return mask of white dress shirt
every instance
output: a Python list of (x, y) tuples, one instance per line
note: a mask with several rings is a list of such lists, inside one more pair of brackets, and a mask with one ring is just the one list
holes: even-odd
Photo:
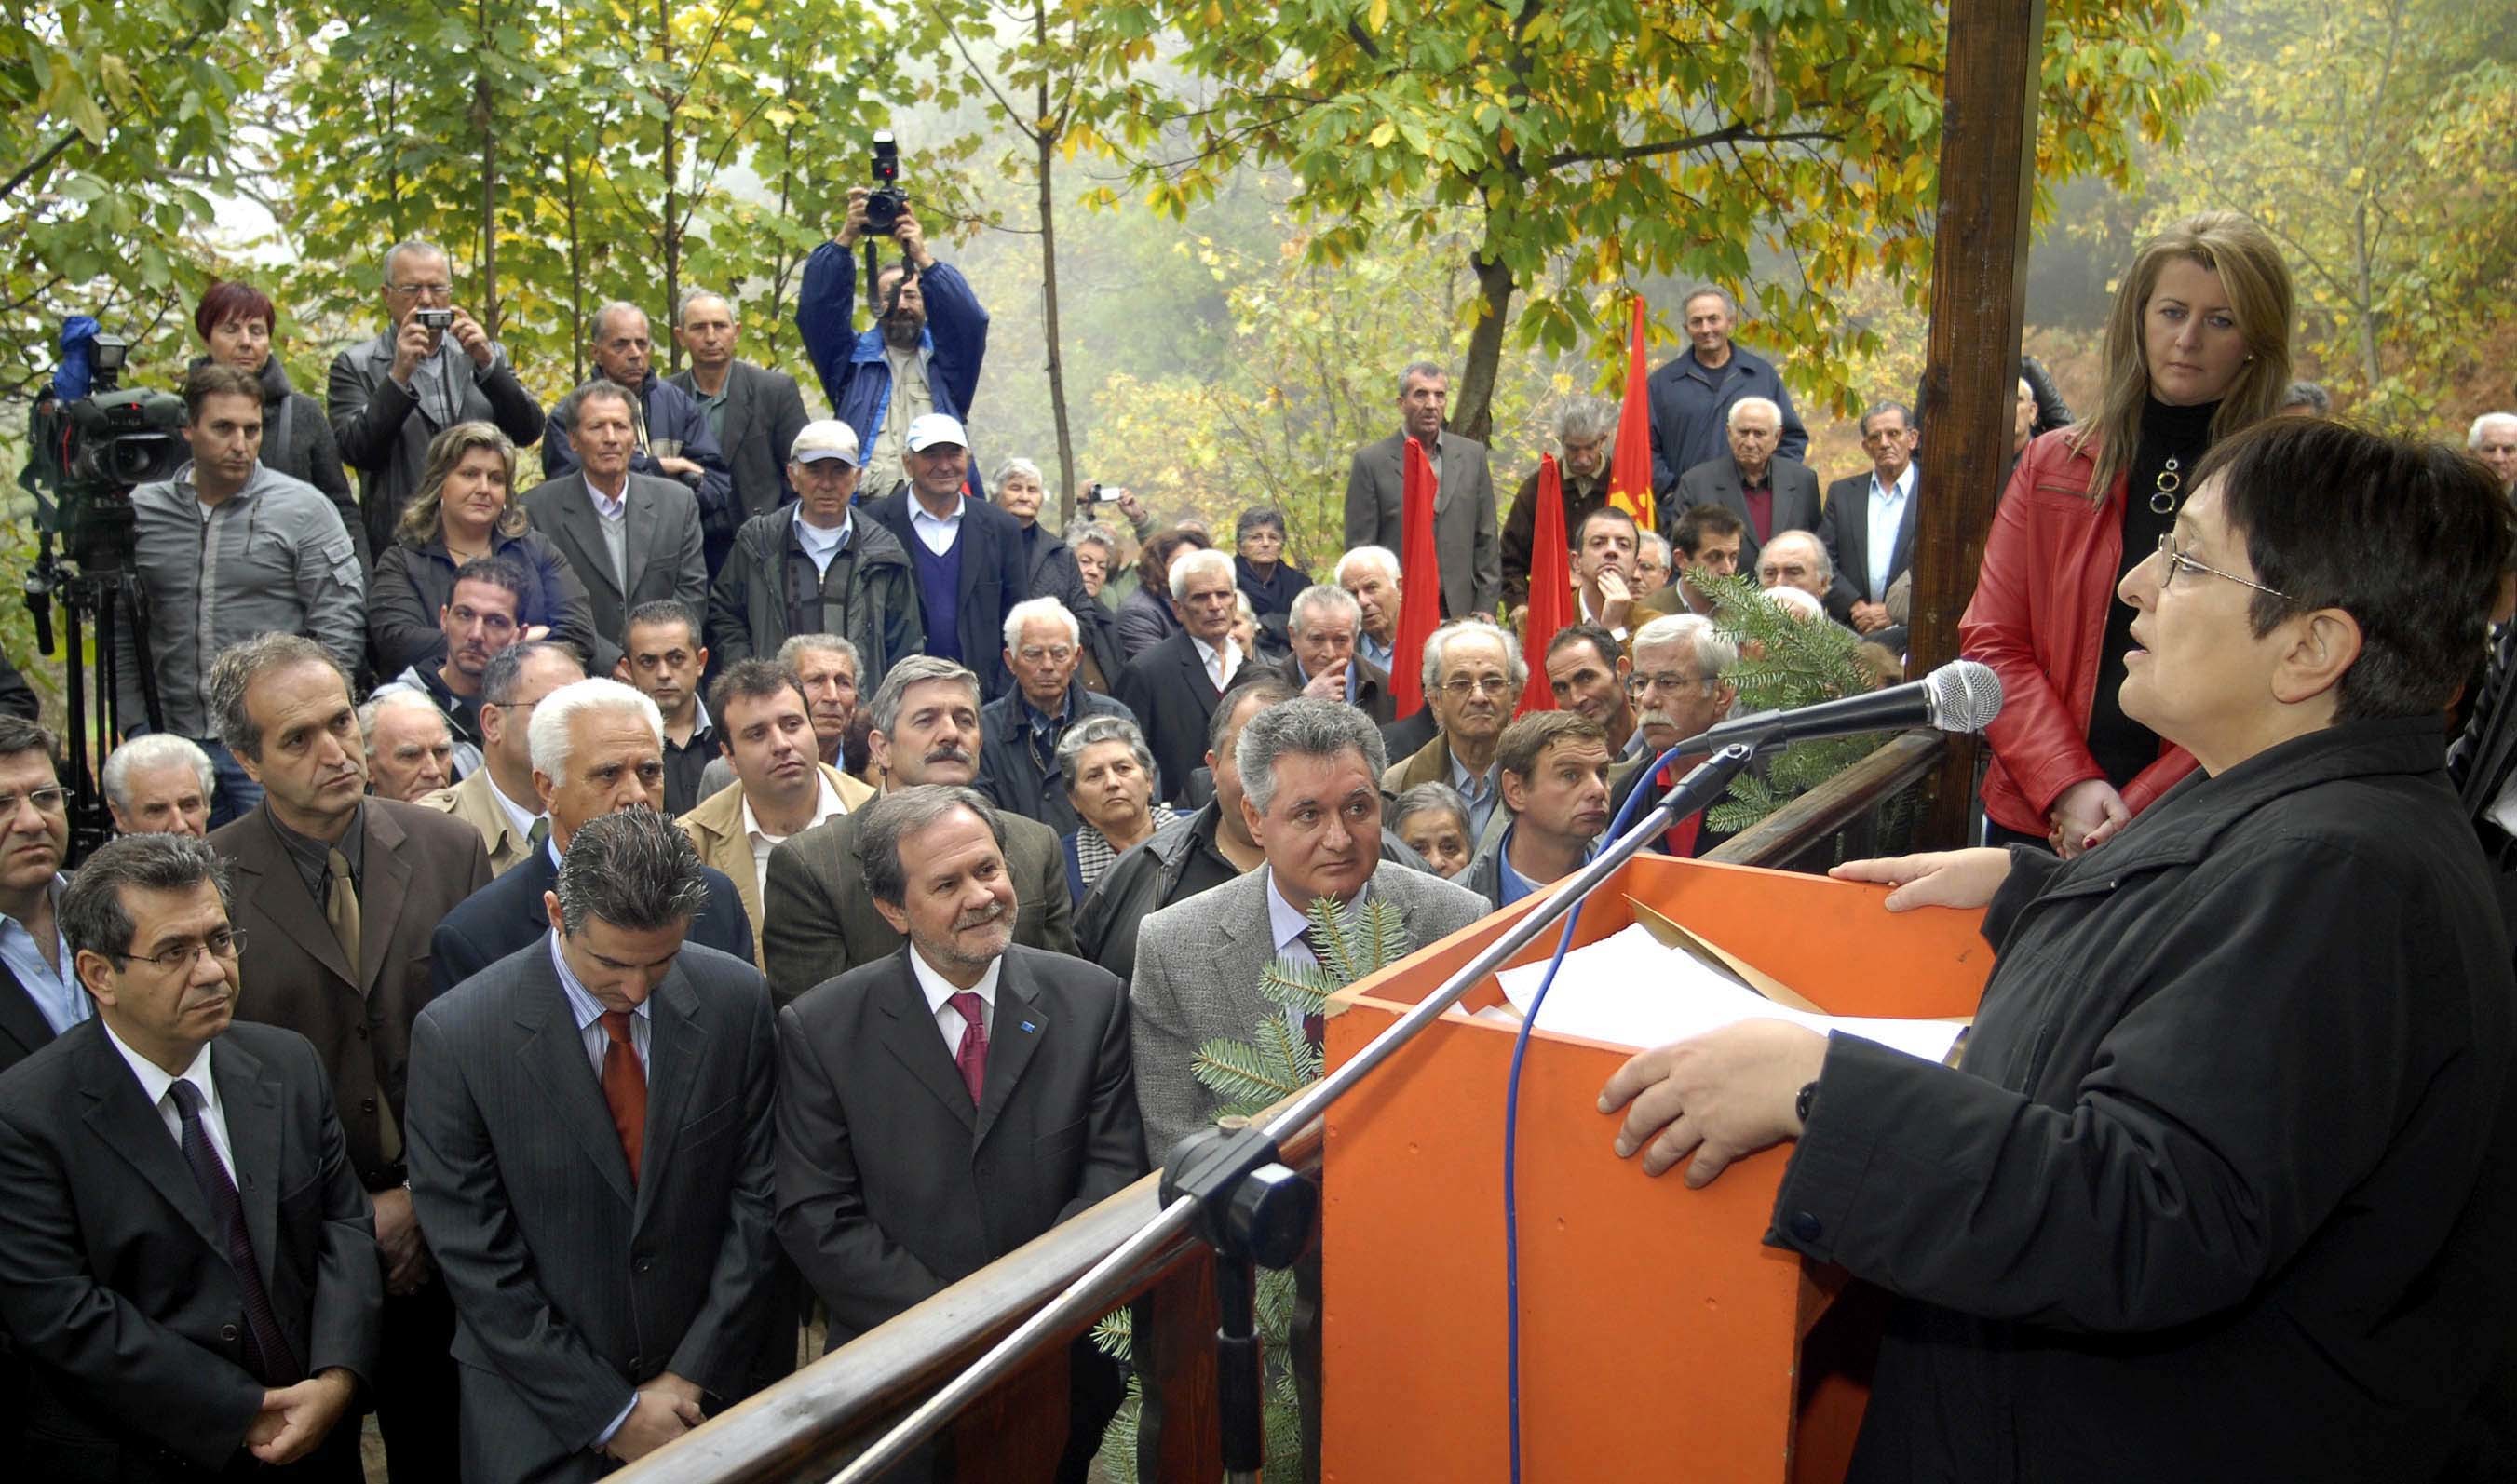
[[(558, 933), (549, 934), (551, 956), (595, 1077), (600, 1081), (604, 1059), (611, 1043), (610, 1035), (599, 1022), (608, 1009), (585, 989), (566, 960)], [(651, 995), (631, 1011), (631, 1041), (643, 1073), (649, 1065), (652, 1037)]]
[(109, 1040), (138, 1080), (143, 1093), (179, 1148), (182, 1143), (182, 1121), (180, 1111), (167, 1094), (177, 1081), (190, 1082), (200, 1092), (203, 1104), (201, 1120), (210, 1142), (233, 1184), (236, 1184), (232, 1147), (218, 1090), (210, 1071), (214, 1042), (204, 1042), (180, 1079), (169, 1074), (126, 1043), (107, 1023), (105, 1029)]
[(1870, 477), (1867, 516), (1867, 579), (1871, 601), (1883, 601), (1890, 583), (1895, 545), (1916, 480), (1915, 466), (1909, 462), (1893, 487), (1882, 488), (1875, 468)]
[[(746, 793), (742, 798), (741, 825), (750, 844), (759, 890), (765, 899), (766, 872), (768, 860), (774, 848), (791, 836), (770, 834), (761, 828)], [(807, 827), (816, 826), (846, 812), (845, 806), (830, 784), (829, 778), (815, 766), (815, 774), (820, 791), (813, 815)]]
[(951, 549), (958, 536), (967, 504), (967, 496), (957, 494), (952, 514), (944, 518), (933, 516), (913, 492), (908, 501), (914, 530), (923, 545), (933, 554), (941, 556)]
[(1239, 646), (1227, 638), (1219, 650), (1192, 633), (1190, 637), (1207, 674), (1219, 693), (1228, 688), (1245, 658)]
[(957, 1062), (966, 1020), (950, 1002), (951, 996), (962, 993), (976, 994), (982, 1002), (983, 1032), (993, 1045), (995, 1025), (994, 1002), (1001, 975), (1002, 957), (991, 961), (981, 979), (966, 992), (952, 984), (928, 965), (922, 954), (913, 944), (910, 958), (914, 976), (926, 999), (948, 1052)]

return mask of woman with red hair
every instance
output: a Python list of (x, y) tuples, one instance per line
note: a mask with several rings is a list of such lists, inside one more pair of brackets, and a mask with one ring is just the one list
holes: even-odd
[(322, 405), (313, 397), (294, 391), (273, 347), (277, 310), (268, 296), (245, 283), (229, 281), (213, 284), (199, 301), (192, 320), (208, 354), (192, 363), (220, 362), (256, 376), (263, 392), (264, 423), (259, 461), (268, 468), (316, 487), (334, 503), (357, 549), (363, 571), (372, 571), (364, 525)]

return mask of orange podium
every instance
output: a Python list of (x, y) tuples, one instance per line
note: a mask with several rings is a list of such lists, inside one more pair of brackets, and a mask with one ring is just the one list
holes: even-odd
[[(1597, 1112), (1598, 1090), (1632, 1049), (1539, 1032), (1525, 1056), (1517, 1137), (1523, 1478), (1560, 1484), (1654, 1477), (1703, 1484), (1794, 1484), (1840, 1479), (1866, 1394), (1866, 1367), (1840, 1370), (1830, 1356), (1866, 1349), (1859, 1323), (1827, 1324), (1844, 1277), (1763, 1242), (1789, 1146), (1742, 1160), (1701, 1192), (1614, 1157), (1616, 1119)], [(1335, 1484), (1504, 1480), (1509, 1457), (1502, 1171), (1505, 1091), (1515, 1029), (1447, 1013), (1326, 1113), (1322, 1229), (1322, 1469)], [(1586, 945), (1631, 924), (1630, 895), (1835, 1014), (1921, 1017), (1971, 1015), (1993, 961), (1975, 913), (1936, 909), (1892, 915), (1879, 905), (1887, 889), (1819, 877), (1646, 855), (1633, 860), (1590, 898), (1575, 942)], [(1328, 1062), (1340, 1065), (1543, 899), (1532, 897), (1349, 989), (1328, 1024)], [(1470, 1012), (1505, 1002), (1491, 976), (1455, 1007)], [(1513, 962), (1545, 961), (1561, 927), (1547, 930)]]

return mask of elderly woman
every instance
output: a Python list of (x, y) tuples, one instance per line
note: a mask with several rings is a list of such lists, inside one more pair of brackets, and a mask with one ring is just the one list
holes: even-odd
[(1067, 796), (1081, 823), (1063, 841), (1068, 883), (1077, 908), (1118, 858), (1177, 817), (1168, 804), (1154, 802), (1154, 762), (1142, 734), (1133, 723), (1120, 716), (1091, 716), (1066, 729), (1055, 749), (1058, 773), (1066, 782)]
[(2136, 635), (2119, 704), (2196, 766), (2113, 838), (2068, 862), (2033, 845), (1854, 863), (1836, 875), (1896, 884), (1886, 909), (1979, 908), (1995, 961), (1958, 1065), (1926, 1062), (1855, 1038), (1758, 1021), (1637, 1056), (1610, 1080), (1598, 1106), (1624, 1116), (1613, 1146), (1654, 1174), (1686, 1161), (1695, 1185), (1745, 1152), (1792, 1138), (1768, 1238), (1898, 1294), (1850, 1480), (2434, 1480), (2506, 1347), (2505, 1172), (2517, 1146), (2517, 1105), (2507, 1095), (2517, 992), (2489, 867), (2447, 779), (2441, 716), (2485, 637), (2485, 615), (2511, 542), (2509, 514), (2483, 471), (2456, 453), (2309, 419), (2275, 419), (2228, 437), (2197, 465), (2170, 527), (2120, 583)]
[(1076, 559), (1088, 595), (1099, 602), (1102, 598), (1120, 551), (1120, 538), (1114, 528), (1104, 522), (1079, 518), (1067, 530), (1065, 538)]
[(1175, 527), (1145, 539), (1138, 560), (1139, 587), (1121, 604), (1117, 620), (1124, 664), (1131, 660), (1181, 628), (1170, 602), (1169, 568), (1180, 551), (1212, 548), (1212, 542), (1197, 530)]
[(1241, 511), (1236, 521), (1236, 584), (1248, 597), (1261, 624), (1272, 615), (1279, 635), (1296, 596), (1313, 583), (1308, 573), (1282, 559), (1289, 531), (1283, 511), (1271, 506), (1257, 506)]
[(1047, 597), (1057, 599), (1075, 615), (1081, 632), (1083, 656), (1080, 673), (1088, 690), (1109, 695), (1124, 665), (1116, 617), (1094, 601), (1100, 582), (1086, 580), (1077, 552), (1038, 520), (1046, 498), (1043, 473), (1033, 460), (1018, 457), (1005, 460), (996, 472), (993, 485), (995, 502), (1017, 520), (1021, 534), (1026, 598)]
[(1235, 616), (1230, 635), (1232, 640), (1241, 650), (1245, 659), (1255, 661), (1260, 659), (1260, 618), (1247, 591), (1235, 591)]
[(1959, 626), (1963, 654), (1993, 666), (2004, 684), (2005, 709), (1987, 732), (1992, 758), (1981, 791), (1995, 842), (2048, 842), (2069, 857), (2112, 834), (2194, 768), (2194, 758), (2125, 712), (2118, 699), (2134, 645), (2129, 610), (2110, 600), (2115, 585), (2151, 556), (2195, 492), (2194, 469), (2212, 445), (2273, 413), (2289, 380), (2292, 288), (2280, 253), (2260, 227), (2234, 213), (2210, 212), (2177, 222), (2143, 247), (2123, 278), (2106, 334), (2108, 377), (2103, 403), (2088, 421), (2037, 437), (2021, 457), (1990, 531), (1975, 595)]
[(470, 561), (492, 556), (504, 558), (529, 575), (529, 595), (517, 618), (522, 639), (554, 638), (591, 656), (594, 638), (588, 594), (562, 553), (544, 536), (529, 528), (524, 508), (511, 497), (517, 450), (504, 434), (488, 422), (465, 422), (444, 430), (430, 444), (420, 485), (397, 527), (395, 543), (378, 557), (369, 603), (370, 641), (380, 674), (393, 675), (409, 666), (442, 664), (448, 651), (439, 612), (451, 601), (457, 570)]
[(206, 354), (192, 363), (218, 362), (256, 376), (262, 391), (264, 425), (259, 460), (264, 466), (316, 487), (337, 506), (364, 571), (373, 570), (366, 530), (322, 404), (311, 396), (294, 391), (278, 357), (272, 353), (277, 310), (267, 295), (239, 281), (213, 283), (197, 304), (193, 320)]
[(1470, 863), (1472, 856), (1466, 802), (1448, 784), (1430, 783), (1416, 785), (1401, 793), (1390, 808), (1388, 827), (1427, 862), (1430, 869), (1445, 879), (1455, 878)]

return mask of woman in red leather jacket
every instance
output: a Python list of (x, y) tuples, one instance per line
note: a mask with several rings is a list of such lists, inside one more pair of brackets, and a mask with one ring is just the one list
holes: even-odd
[(2006, 703), (1988, 734), (1992, 757), (1982, 790), (1993, 841), (2044, 841), (2068, 858), (2105, 839), (2195, 767), (2192, 757), (2124, 714), (2118, 700), (2134, 611), (2113, 596), (2121, 578), (2155, 550), (2192, 488), (2188, 474), (2212, 443), (2272, 413), (2290, 379), (2291, 282), (2278, 249), (2258, 225), (2236, 212), (2207, 212), (2173, 224), (2144, 246), (2121, 281), (2106, 337), (2107, 382), (2100, 409), (2084, 422), (2036, 437), (2017, 463), (1987, 541), (1978, 587), (1959, 627), (1963, 654), (1992, 666), (2002, 679)]

